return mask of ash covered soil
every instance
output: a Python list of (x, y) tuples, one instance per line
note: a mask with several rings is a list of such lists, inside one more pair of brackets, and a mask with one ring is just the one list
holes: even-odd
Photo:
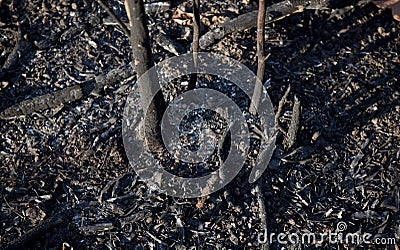
[[(266, 26), (266, 53), (270, 55), (266, 63), (267, 89), (275, 109), (290, 84), (291, 89), (278, 120), (286, 131), (290, 124), (295, 95), (301, 102), (301, 114), (299, 130), (294, 146), (288, 148), (283, 147), (284, 134), (278, 134), (276, 151), (263, 177), (262, 193), (265, 203), (268, 233), (318, 234), (336, 232), (338, 224), (347, 223), (342, 233), (371, 234), (375, 239), (400, 241), (400, 110), (399, 65), (400, 41), (399, 24), (392, 19), (389, 11), (382, 11), (369, 4), (342, 13), (340, 17), (331, 15), (331, 10), (308, 10), (290, 16)], [(262, 232), (259, 208), (253, 185), (247, 182), (251, 167), (245, 166), (235, 179), (220, 191), (200, 199), (177, 199), (148, 189), (132, 170), (124, 151), (121, 130), (125, 101), (137, 79), (133, 77), (104, 88), (98, 95), (92, 95), (56, 108), (8, 120), (0, 120), (0, 217), (0, 246), (5, 246), (40, 225), (62, 214), (66, 214), (59, 224), (35, 235), (26, 243), (30, 248), (55, 249), (66, 248), (199, 249), (260, 249), (257, 237)], [(18, 1), (2, 0), (0, 10), (0, 63), (1, 67), (0, 110), (27, 99), (71, 86), (130, 63), (132, 56), (129, 40), (95, 1)], [(167, 10), (150, 13), (148, 21), (156, 63), (173, 55), (158, 44), (155, 39), (162, 29), (170, 39), (181, 44), (185, 51), (190, 51), (191, 27), (183, 14), (180, 21), (172, 18), (178, 8), (190, 13), (190, 4), (178, 2), (171, 5)], [(205, 50), (232, 57), (256, 72), (256, 29), (231, 34)], [(214, 28), (220, 23), (257, 8), (256, 3), (244, 1), (202, 2), (201, 13), (205, 31)], [(383, 248), (396, 249), (394, 244), (380, 246), (363, 243), (330, 243), (326, 241), (308, 244), (278, 242), (275, 236), (270, 249), (289, 248)], [(108, 3), (123, 21), (127, 20), (122, 0)], [(185, 90), (185, 86), (178, 83), (166, 90), (172, 96)], [(18, 52), (17, 60), (11, 63), (9, 59), (14, 50)]]

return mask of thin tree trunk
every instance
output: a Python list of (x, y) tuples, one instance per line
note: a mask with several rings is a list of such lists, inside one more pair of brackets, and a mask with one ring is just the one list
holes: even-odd
[[(135, 70), (138, 78), (141, 76), (154, 65), (153, 57), (151, 51), (149, 32), (146, 25), (144, 4), (142, 0), (126, 0), (125, 4), (130, 22), (131, 31), (131, 35), (130, 39), (132, 44)], [(162, 92), (158, 91), (154, 99), (152, 93), (158, 89), (156, 86), (150, 84), (145, 86), (139, 86), (139, 90), (140, 98), (145, 101), (146, 100), (152, 99), (146, 115), (146, 129), (145, 131), (146, 141), (151, 151), (157, 151), (161, 146), (161, 135), (159, 123), (166, 108), (166, 104)]]
[(265, 17), (266, 9), (264, 0), (259, 0), (259, 9), (257, 21), (257, 56), (258, 60), (257, 75), (257, 82), (254, 89), (252, 100), (254, 105), (250, 106), (250, 113), (255, 115), (259, 104), (262, 93), (262, 89), (264, 80), (265, 62), (264, 47), (265, 25)]
[[(199, 51), (199, 47), (200, 27), (200, 12), (199, 7), (200, 9), (200, 1), (198, 0), (193, 0), (193, 37), (192, 48), (194, 64), (194, 65), (197, 70), (198, 64), (198, 59), (197, 54)], [(197, 80), (197, 74), (191, 74), (190, 76), (190, 80), (188, 88), (191, 90), (195, 89)]]
[(193, 16), (194, 14), (193, 23), (193, 53), (197, 53), (199, 50), (199, 45), (200, 27), (200, 1), (198, 0), (193, 0)]

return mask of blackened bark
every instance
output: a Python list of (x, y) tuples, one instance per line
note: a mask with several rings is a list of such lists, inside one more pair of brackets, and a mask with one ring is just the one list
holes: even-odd
[(142, 76), (147, 70), (154, 66), (154, 63), (151, 51), (149, 33), (146, 24), (144, 7), (143, 0), (127, 0), (127, 9), (129, 17), (131, 29), (131, 40), (133, 52), (134, 60), (134, 66), (138, 77)]
[[(138, 78), (140, 77), (154, 65), (153, 57), (152, 57), (149, 34), (146, 24), (145, 16), (145, 12), (143, 0), (126, 0), (126, 6), (131, 28), (131, 35), (130, 40), (132, 44), (135, 70)], [(142, 84), (139, 88), (140, 97), (146, 104), (146, 100), (152, 99), (148, 108), (145, 121), (146, 125), (145, 130), (146, 141), (151, 151), (158, 151), (162, 145), (160, 142), (161, 137), (161, 133), (159, 125), (163, 114), (166, 108), (166, 103), (161, 91), (156, 91), (160, 88), (152, 84), (144, 85)], [(153, 92), (157, 92), (157, 93), (153, 99)], [(143, 81), (147, 83), (151, 81)]]

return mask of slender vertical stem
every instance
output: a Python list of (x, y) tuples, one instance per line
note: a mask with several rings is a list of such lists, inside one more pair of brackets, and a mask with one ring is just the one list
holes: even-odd
[(199, 45), (200, 27), (200, 15), (199, 4), (200, 6), (199, 0), (193, 0), (193, 39), (193, 43), (192, 47), (193, 49), (193, 53), (197, 53), (199, 50)]
[(265, 33), (265, 15), (266, 11), (265, 2), (264, 0), (260, 0), (259, 3), (259, 11), (257, 25), (257, 45), (258, 63), (257, 76), (261, 82), (261, 85), (264, 81), (265, 61), (264, 47)]
[[(263, 88), (264, 77), (265, 65), (264, 42), (265, 30), (265, 18), (266, 8), (264, 0), (259, 0), (259, 9), (257, 21), (257, 56), (258, 60), (257, 77), (257, 82), (256, 82), (252, 98), (253, 105), (250, 105), (249, 113), (256, 115), (262, 92)], [(256, 193), (259, 209), (259, 214), (261, 222), (262, 232), (267, 232), (266, 211), (265, 206), (265, 202), (263, 197), (262, 188), (262, 177), (261, 175), (257, 182), (255, 187)], [(262, 249), (269, 249), (268, 241), (263, 247)]]
[[(199, 47), (200, 27), (200, 11), (199, 9), (200, 5), (200, 1), (198, 0), (193, 0), (193, 37), (192, 50), (193, 54), (194, 66), (197, 70), (198, 64), (198, 59), (197, 54), (199, 51)], [(189, 87), (188, 85), (189, 90), (195, 89), (197, 80), (197, 74), (192, 74), (190, 77)]]
[(259, 9), (257, 21), (257, 56), (258, 60), (257, 77), (257, 82), (255, 86), (252, 99), (253, 105), (250, 106), (250, 113), (256, 114), (257, 110), (260, 100), (262, 92), (262, 88), (264, 80), (265, 62), (264, 46), (265, 26), (265, 17), (266, 9), (264, 0), (259, 0)]
[(131, 33), (131, 40), (133, 52), (135, 70), (139, 77), (145, 73), (149, 69), (154, 65), (154, 63), (151, 51), (149, 34), (145, 18), (145, 12), (144, 7), (143, 0), (126, 0), (127, 7), (127, 11), (129, 16), (130, 24), (132, 32)]

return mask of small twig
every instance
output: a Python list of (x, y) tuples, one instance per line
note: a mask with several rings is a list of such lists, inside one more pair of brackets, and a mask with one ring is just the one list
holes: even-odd
[[(193, 0), (193, 43), (192, 47), (193, 49), (193, 53), (197, 53), (199, 50), (199, 46), (200, 28), (200, 15), (199, 4), (200, 6), (199, 0)], [(195, 65), (197, 68), (197, 55), (195, 58)]]
[(161, 240), (157, 238), (157, 237), (150, 233), (151, 232), (146, 231), (147, 234), (154, 240), (160, 244), (166, 246), (168, 246), (168, 244), (167, 244)]
[(259, 1), (259, 9), (257, 21), (257, 56), (258, 60), (257, 75), (257, 81), (254, 88), (252, 99), (252, 104), (250, 107), (250, 113), (254, 115), (257, 113), (257, 109), (259, 104), (262, 93), (264, 75), (265, 67), (264, 42), (265, 38), (265, 17), (266, 9), (264, 1)]
[(80, 80), (79, 80), (69, 74), (66, 69), (63, 68), (63, 70), (66, 76), (73, 81), (79, 84), (81, 84), (85, 82), (86, 81)]
[[(262, 232), (268, 232), (267, 229), (266, 210), (265, 205), (265, 201), (262, 192), (262, 176), (260, 176), (260, 177), (257, 181), (255, 188), (258, 206), (260, 208), (258, 209), (260, 220), (261, 220)], [(268, 240), (264, 246), (263, 244), (263, 249), (269, 249)]]
[(80, 230), (85, 232), (88, 233), (96, 233), (106, 231), (110, 231), (108, 230), (114, 229), (114, 225), (110, 222), (103, 222), (105, 223), (100, 223), (92, 225), (86, 226), (84, 226), (80, 227)]
[(280, 101), (278, 105), (278, 109), (275, 115), (275, 121), (276, 125), (281, 132), (285, 135), (287, 134), (287, 133), (280, 124), (279, 122), (279, 118), (282, 112), (283, 106), (286, 103), (288, 94), (289, 94), (291, 87), (290, 85), (289, 85), (284, 95)]
[(291, 148), (295, 142), (300, 124), (300, 111), (301, 105), (300, 107), (300, 102), (297, 97), (296, 95), (294, 98), (294, 103), (292, 111), (292, 116), (288, 131), (285, 138), (283, 142), (284, 147), (287, 149)]
[[(257, 77), (250, 106), (249, 111), (251, 114), (256, 115), (258, 106), (260, 101), (263, 89), (263, 83), (265, 67), (264, 41), (265, 39), (265, 22), (266, 6), (264, 0), (259, 0), (259, 8), (257, 22), (257, 54), (258, 60)], [(260, 176), (257, 182), (255, 187), (256, 195), (258, 203), (259, 210), (258, 210), (261, 223), (261, 231), (267, 232), (267, 225), (265, 203), (262, 192), (262, 176)], [(268, 243), (264, 245), (263, 244), (262, 249), (269, 249)]]
[(130, 38), (130, 32), (126, 25), (125, 24), (113, 11), (103, 0), (97, 0), (97, 1), (108, 14), (118, 23), (125, 34)]
[(266, 10), (265, 1), (261, 0), (260, 2), (259, 0), (259, 10), (257, 24), (257, 53), (258, 61), (257, 76), (261, 83), (261, 85), (264, 81), (265, 61), (264, 44), (265, 36), (265, 18)]
[[(199, 10), (200, 4), (199, 0), (193, 0), (193, 36), (192, 49), (194, 64), (194, 66), (197, 70), (198, 66), (198, 57), (197, 53), (199, 52), (199, 47), (200, 27), (200, 12)], [(188, 88), (191, 90), (195, 89), (197, 80), (197, 74), (191, 74)]]
[(3, 194), (3, 198), (5, 203), (11, 210), (11, 211), (21, 218), (23, 219), (25, 217), (23, 216), (19, 213), (15, 211), (16, 210), (12, 208), (14, 207), (11, 207), (9, 203), (7, 201), (4, 195)]

